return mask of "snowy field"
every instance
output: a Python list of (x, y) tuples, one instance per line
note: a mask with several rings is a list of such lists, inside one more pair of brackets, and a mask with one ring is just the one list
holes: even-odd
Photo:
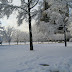
[[(34, 51), (30, 51), (29, 49), (29, 45), (28, 44), (24, 45), (3, 45), (1, 46), (0, 44), (0, 72), (72, 72), (72, 43), (68, 43), (68, 47), (64, 47), (64, 43), (51, 43), (47, 44), (48, 43), (44, 44), (34, 44)], [(48, 64), (43, 66), (41, 64)]]

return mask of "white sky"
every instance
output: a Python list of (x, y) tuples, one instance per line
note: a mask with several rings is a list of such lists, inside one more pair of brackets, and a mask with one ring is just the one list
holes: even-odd
[(17, 28), (15, 29), (20, 29), (22, 31), (27, 31), (28, 33), (28, 23), (27, 23), (24, 21), (22, 25), (18, 26), (17, 24), (17, 20), (15, 15), (13, 13), (9, 18), (8, 20), (5, 16), (4, 18), (0, 20), (2, 24), (2, 26), (6, 26), (4, 27), (11, 26)]

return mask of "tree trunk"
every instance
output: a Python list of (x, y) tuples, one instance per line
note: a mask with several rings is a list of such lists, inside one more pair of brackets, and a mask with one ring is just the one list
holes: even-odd
[(10, 41), (9, 44), (10, 46)]
[(33, 50), (33, 46), (32, 37), (32, 31), (31, 24), (31, 20), (30, 9), (30, 0), (28, 0), (28, 10), (29, 22), (29, 31), (30, 43), (30, 50)]
[(17, 46), (19, 41), (17, 37)]
[(67, 45), (66, 34), (66, 28), (64, 24), (64, 36), (65, 48)]
[(17, 40), (17, 44), (18, 46), (18, 42)]

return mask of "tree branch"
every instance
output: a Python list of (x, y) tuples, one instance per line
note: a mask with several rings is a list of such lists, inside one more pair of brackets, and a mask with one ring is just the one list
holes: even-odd
[(30, 3), (33, 1), (31, 0), (30, 0), (29, 4)]
[(31, 16), (32, 17), (33, 17), (37, 15), (37, 13)]
[(33, 15), (30, 16), (33, 17), (37, 15), (38, 13), (38, 11), (35, 11), (34, 14), (32, 12)]
[(39, 0), (36, 2), (37, 3), (33, 5), (30, 9), (34, 8), (37, 4), (38, 4)]
[(14, 8), (18, 9), (16, 8), (18, 8), (23, 10), (27, 12), (27, 13), (29, 12), (25, 9), (21, 7), (17, 6), (15, 6), (7, 4), (0, 4), (0, 5), (4, 6), (8, 6)]
[(24, 3), (27, 5), (29, 4), (27, 3), (23, 0), (21, 0), (21, 4), (25, 4)]
[(72, 8), (72, 4), (68, 4), (69, 7)]

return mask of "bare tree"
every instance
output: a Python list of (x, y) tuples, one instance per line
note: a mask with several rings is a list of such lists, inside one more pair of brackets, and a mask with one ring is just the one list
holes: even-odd
[(22, 24), (23, 20), (26, 19), (27, 20), (28, 19), (29, 24), (29, 28), (30, 42), (30, 50), (33, 50), (32, 35), (32, 31), (31, 24), (32, 17), (33, 17), (37, 14), (37, 10), (36, 9), (32, 9), (38, 4), (39, 0), (27, 0), (29, 1), (25, 0), (21, 0), (21, 5), (19, 6), (14, 5), (10, 4), (14, 1), (12, 0), (0, 0), (0, 16), (1, 18), (6, 15), (8, 19), (8, 17), (12, 14), (12, 12), (17, 10), (18, 12), (18, 17), (17, 15), (18, 21), (18, 25)]

